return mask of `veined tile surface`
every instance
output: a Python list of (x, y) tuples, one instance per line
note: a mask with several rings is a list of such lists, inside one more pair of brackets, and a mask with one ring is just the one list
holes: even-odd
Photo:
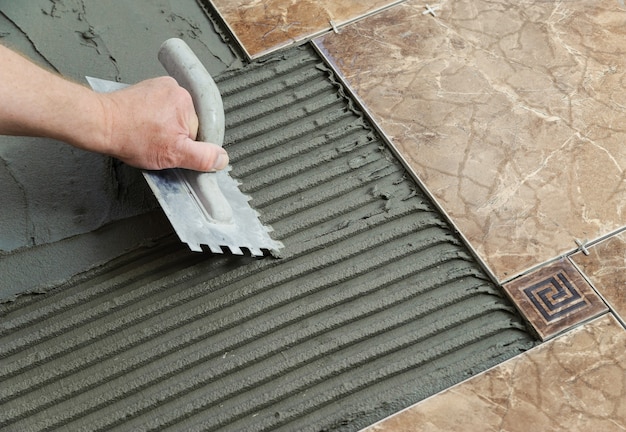
[(497, 431), (516, 432), (539, 431), (592, 431), (614, 432), (626, 430), (626, 332), (610, 313), (590, 323), (529, 351), (463, 383), (449, 389), (369, 428), (366, 432), (428, 432), (433, 431), (460, 432)]
[(345, 28), (338, 34), (327, 34), (315, 42), (371, 112), (379, 124), (438, 201), (501, 281), (576, 248), (575, 239), (594, 239), (624, 225), (626, 148), (626, 11), (620, 0), (585, 0), (573, 1), (443, 0), (435, 17), (427, 13), (423, 1), (410, 1)]
[(591, 281), (596, 289), (605, 299), (622, 321), (626, 323), (626, 233), (622, 233), (589, 248), (589, 256), (579, 252), (571, 257), (573, 261)]
[(340, 1), (332, 0), (211, 0), (211, 2), (243, 46), (249, 56), (253, 58), (258, 57), (268, 52), (296, 42), (304, 40), (331, 28), (340, 25), (404, 0), (344, 0)]

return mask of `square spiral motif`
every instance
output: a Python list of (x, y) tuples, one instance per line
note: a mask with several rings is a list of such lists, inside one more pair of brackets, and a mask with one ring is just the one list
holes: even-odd
[(559, 272), (554, 276), (550, 277), (531, 286), (523, 290), (524, 292), (547, 323), (557, 320), (578, 309), (589, 306), (589, 302), (584, 297), (577, 289), (564, 272)]
[(595, 291), (585, 280), (569, 260), (564, 259), (556, 263), (545, 267), (535, 272), (517, 279), (505, 285), (504, 288), (527, 320), (533, 327), (542, 340), (548, 339), (582, 322), (595, 317), (607, 311), (607, 307)]

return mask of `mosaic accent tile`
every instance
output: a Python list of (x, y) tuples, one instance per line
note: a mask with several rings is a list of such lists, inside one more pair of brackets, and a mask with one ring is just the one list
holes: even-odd
[(576, 264), (592, 283), (596, 289), (607, 302), (614, 312), (621, 318), (622, 322), (626, 322), (626, 233), (612, 237), (588, 249), (589, 255), (578, 253), (571, 257), (572, 261)]
[(504, 285), (506, 291), (527, 320), (531, 324), (542, 340), (548, 339), (586, 320), (608, 311), (607, 306), (571, 263), (566, 258)]
[(592, 431), (617, 432), (626, 430), (626, 332), (610, 313), (568, 333), (529, 351), (492, 369), (368, 428), (365, 432), (472, 432), (495, 431), (517, 432), (538, 431)]
[(425, 2), (412, 0), (343, 29), (340, 34), (328, 33), (314, 42), (345, 79), (433, 195), (500, 280), (510, 279), (537, 265), (576, 249), (575, 238), (598, 238), (621, 227), (624, 222), (626, 155), (626, 32), (626, 7), (618, 0), (532, 1), (486, 0), (441, 0), (434, 16), (426, 12)]
[(324, 31), (330, 30), (365, 15), (370, 14), (400, 2), (404, 0), (344, 0), (340, 1), (332, 0), (210, 0), (213, 5), (242, 45), (244, 49), (251, 58), (259, 57), (269, 52), (294, 43), (308, 39)]

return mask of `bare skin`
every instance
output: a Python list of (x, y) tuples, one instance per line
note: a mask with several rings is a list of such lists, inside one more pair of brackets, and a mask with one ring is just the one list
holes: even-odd
[(200, 171), (211, 171), (223, 169), (228, 165), (228, 154), (219, 146), (210, 143), (195, 141), (198, 129), (198, 120), (190, 94), (169, 77), (154, 78), (110, 94), (100, 94), (43, 69), (0, 44), (0, 134), (48, 137), (62, 141), (82, 149), (110, 155), (138, 168), (157, 170), (177, 167)]

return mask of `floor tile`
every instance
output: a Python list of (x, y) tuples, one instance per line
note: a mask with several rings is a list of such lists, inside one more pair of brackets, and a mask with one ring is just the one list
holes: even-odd
[(586, 255), (581, 252), (572, 256), (573, 261), (589, 279), (592, 283), (597, 291), (601, 294), (614, 312), (621, 318), (622, 322), (626, 322), (626, 233), (612, 237), (588, 249), (589, 255)]
[(546, 340), (580, 323), (595, 317), (607, 311), (607, 306), (568, 259), (563, 259), (558, 262), (554, 263), (504, 285), (504, 288), (526, 319), (530, 323), (542, 340)]
[(390, 6), (404, 0), (268, 0), (210, 0), (213, 5), (242, 45), (244, 49), (252, 59), (277, 49), (312, 37), (321, 32), (330, 30), (360, 17)]
[(608, 314), (590, 323), (542, 345), (467, 381), (449, 389), (369, 428), (367, 432), (396, 432), (439, 431), (452, 432), (497, 431), (516, 432), (539, 431), (622, 431), (626, 429), (626, 332), (612, 315)]
[(443, 0), (435, 16), (428, 14), (422, 1), (410, 1), (344, 28), (340, 34), (328, 33), (314, 42), (336, 68), (448, 214), (500, 280), (507, 280), (541, 263), (576, 249), (575, 239), (596, 238), (623, 226), (626, 156), (626, 44), (626, 8), (617, 0), (539, 1), (477, 0)]

